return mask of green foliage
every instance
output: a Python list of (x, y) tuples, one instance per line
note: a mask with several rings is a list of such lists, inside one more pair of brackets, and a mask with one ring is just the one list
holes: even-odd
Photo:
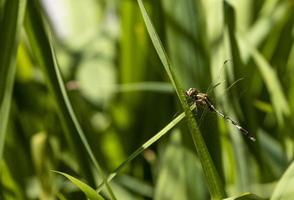
[(291, 199), (293, 196), (293, 188), (290, 186), (293, 185), (293, 181), (294, 165), (292, 161), (292, 163), (285, 172), (279, 181), (271, 197), (271, 200), (284, 199)]
[(0, 57), (0, 111), (0, 122), (1, 120), (0, 129), (0, 161), (2, 158), (5, 138), (10, 109), (11, 103), (12, 93), (14, 82), (16, 66), (16, 54), (20, 35), (19, 33), (21, 30), (25, 11), (26, 7), (26, 0), (20, 1), (14, 1), (10, 3), (7, 3), (3, 9), (3, 17), (1, 21), (1, 26), (6, 28), (1, 32), (0, 37), (1, 46)]
[(65, 173), (60, 172), (56, 171), (53, 172), (60, 174), (64, 176), (68, 179), (74, 184), (81, 190), (83, 191), (89, 200), (103, 200), (104, 198), (98, 194), (97, 194), (95, 190), (86, 184), (79, 180)]
[(224, 199), (225, 200), (261, 200), (264, 198), (261, 198), (253, 194), (244, 194), (237, 197), (232, 197)]
[[(74, 149), (79, 161), (82, 166), (81, 169), (89, 178), (91, 181), (91, 170), (89, 165), (82, 165), (88, 163), (84, 155), (79, 153), (85, 148), (84, 154), (86, 152), (92, 161), (96, 169), (102, 177), (113, 199), (115, 199), (114, 195), (108, 183), (107, 182), (102, 170), (95, 157), (76, 118), (75, 114), (73, 110), (67, 95), (60, 71), (55, 60), (55, 56), (50, 41), (47, 37), (46, 33), (45, 26), (42, 22), (42, 17), (38, 9), (38, 5), (36, 1), (32, 0), (30, 5), (28, 6), (26, 22), (26, 29), (33, 52), (35, 55), (38, 62), (43, 69), (45, 73), (51, 89), (52, 93), (53, 93), (57, 103), (56, 103), (64, 125), (66, 129), (67, 134), (72, 133), (72, 135), (67, 137), (69, 139), (73, 136), (75, 141), (71, 141), (72, 147)], [(79, 145), (77, 136), (79, 136), (83, 146)]]
[(207, 148), (202, 137), (195, 119), (186, 99), (185, 94), (177, 78), (176, 77), (172, 67), (168, 59), (165, 51), (151, 22), (143, 4), (141, 0), (138, 0), (139, 5), (149, 34), (155, 48), (165, 69), (168, 76), (174, 87), (181, 102), (183, 108), (188, 119), (188, 124), (193, 140), (195, 146), (200, 160), (203, 168), (204, 174), (208, 183), (208, 187), (210, 191), (212, 199), (219, 199), (224, 197), (225, 193), (223, 188), (221, 185), (220, 177), (219, 176), (212, 161)]
[[(291, 199), (294, 195), (292, 187), (294, 146), (293, 138), (294, 88), (294, 24), (293, 1), (239, 1), (151, 0), (97, 1), (93, 0), (73, 1), (2, 0), (0, 8), (0, 199), (146, 199)], [(256, 139), (255, 143), (244, 136), (232, 125), (203, 106), (190, 105), (183, 92), (192, 87), (208, 94), (215, 106), (250, 132)]]

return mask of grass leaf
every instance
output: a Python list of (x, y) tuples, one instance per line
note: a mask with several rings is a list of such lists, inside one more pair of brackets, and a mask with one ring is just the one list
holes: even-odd
[(278, 200), (282, 199), (285, 200), (289, 200), (293, 199), (294, 191), (293, 185), (294, 183), (294, 162), (291, 163), (291, 164), (280, 179), (271, 197), (271, 200)]
[[(58, 110), (64, 125), (66, 128), (67, 138), (69, 141), (73, 137), (74, 141), (71, 141), (72, 148), (77, 156), (78, 161), (81, 166), (81, 169), (84, 173), (90, 182), (94, 185), (94, 181), (91, 173), (91, 169), (85, 156), (83, 150), (85, 147), (86, 152), (89, 156), (99, 174), (101, 175), (104, 181), (106, 181), (106, 178), (88, 143), (86, 138), (78, 122), (72, 107), (69, 99), (63, 82), (61, 73), (57, 65), (51, 43), (50, 44), (50, 39), (47, 35), (45, 24), (42, 20), (42, 16), (38, 8), (38, 4), (35, 0), (31, 0), (27, 10), (26, 23), (26, 30), (33, 52), (35, 55), (39, 64), (44, 71), (50, 86), (51, 91), (54, 95), (57, 105), (59, 109)], [(116, 199), (110, 186), (106, 182), (106, 186), (112, 198), (112, 199)], [(70, 132), (73, 135), (69, 135)], [(79, 143), (82, 142), (82, 145)]]
[(249, 193), (246, 193), (239, 196), (226, 198), (223, 200), (263, 200), (265, 199), (257, 196), (257, 195)]
[(2, 29), (0, 35), (0, 42), (1, 46), (0, 51), (0, 123), (0, 161), (2, 158), (4, 148), (5, 138), (9, 115), (10, 112), (11, 100), (13, 89), (15, 76), (16, 66), (16, 55), (19, 39), (24, 17), (26, 5), (26, 0), (18, 0), (14, 1), (5, 3), (4, 14), (1, 25)]
[[(182, 113), (174, 119), (168, 124), (160, 131), (157, 133), (151, 138), (137, 149), (121, 164), (108, 176), (107, 181), (109, 182), (116, 176), (117, 176), (120, 171), (129, 163), (146, 149), (156, 142), (162, 137), (165, 135), (176, 125), (185, 117), (185, 113), (184, 112)], [(97, 191), (99, 191), (101, 190), (104, 183), (102, 183), (97, 189)]]
[(208, 186), (212, 199), (222, 199), (225, 195), (224, 189), (223, 189), (220, 178), (212, 161), (211, 157), (205, 144), (194, 117), (185, 97), (184, 91), (177, 80), (170, 63), (166, 53), (158, 36), (151, 22), (144, 6), (141, 0), (138, 0), (138, 2), (147, 30), (159, 57), (164, 67), (167, 74), (175, 89), (183, 107), (188, 120), (188, 124), (193, 140), (195, 146), (199, 156)]
[(62, 172), (56, 171), (52, 171), (59, 174), (60, 174), (64, 176), (68, 179), (81, 190), (84, 192), (87, 197), (91, 200), (103, 200), (104, 198), (100, 195), (92, 188), (88, 185), (74, 177)]
[(289, 107), (287, 102), (286, 97), (283, 92), (281, 84), (279, 79), (276, 73), (273, 68), (258, 50), (247, 42), (245, 38), (239, 37), (240, 44), (249, 49), (252, 56), (258, 68), (268, 90), (273, 106), (277, 119), (279, 123), (283, 124), (283, 117), (289, 115)]

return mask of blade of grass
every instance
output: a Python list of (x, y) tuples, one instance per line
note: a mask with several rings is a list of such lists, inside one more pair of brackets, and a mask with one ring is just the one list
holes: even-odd
[(254, 60), (264, 80), (266, 86), (268, 90), (274, 109), (278, 123), (283, 125), (284, 121), (283, 117), (289, 115), (289, 108), (288, 104), (286, 100), (286, 97), (283, 92), (281, 84), (277, 75), (273, 68), (257, 49), (253, 46), (243, 37), (239, 37), (239, 41), (243, 48), (249, 49), (249, 51), (253, 57)]
[[(158, 154), (158, 158), (160, 158), (160, 161), (157, 166), (158, 174), (155, 179), (154, 200), (159, 200), (164, 199), (173, 200), (206, 199), (207, 197), (207, 191), (204, 178), (202, 175), (202, 171), (200, 163), (193, 151), (187, 149), (183, 143), (183, 135), (181, 131), (177, 128), (172, 131), (172, 135), (169, 137), (165, 147)], [(198, 187), (194, 187), (195, 184)]]
[[(274, 26), (275, 26), (283, 21), (283, 20), (288, 14), (290, 9), (292, 9), (290, 3), (287, 1), (281, 1), (279, 4), (270, 9), (262, 9), (267, 11), (265, 12), (261, 12), (261, 13), (260, 17), (256, 20), (251, 28), (247, 31), (246, 36), (251, 44), (256, 47), (260, 46), (268, 36), (272, 30)], [(248, 50), (244, 50), (246, 51), (243, 51), (243, 57), (245, 62), (247, 62), (250, 57), (250, 53)], [(268, 5), (266, 4), (271, 4), (271, 1), (265, 1), (264, 6)]]
[(56, 173), (64, 176), (68, 179), (74, 184), (81, 190), (84, 192), (87, 197), (91, 200), (102, 200), (104, 199), (101, 195), (97, 194), (95, 190), (88, 185), (74, 177), (69, 175), (68, 174), (57, 171), (52, 171)]
[[(146, 149), (151, 146), (151, 145), (157, 141), (166, 134), (177, 124), (185, 117), (185, 113), (183, 112), (168, 124), (160, 131), (157, 133), (151, 138), (137, 149), (120, 165), (115, 169), (113, 173), (112, 173), (108, 176), (107, 181), (109, 182), (116, 176), (117, 176), (120, 171), (129, 163)], [(101, 191), (102, 187), (104, 184), (103, 182), (102, 184), (98, 186), (97, 190), (98, 192)], [(196, 108), (194, 107), (196, 106), (192, 107), (190, 108), (192, 109)]]
[[(30, 0), (28, 6), (27, 15), (25, 20), (26, 30), (33, 51), (39, 64), (42, 68), (46, 75), (49, 83), (49, 86), (55, 98), (58, 109), (60, 115), (66, 130), (65, 132), (68, 134), (67, 138), (74, 137), (75, 141), (73, 149), (79, 160), (79, 164), (82, 165), (81, 169), (87, 176), (91, 181), (91, 169), (89, 165), (87, 165), (87, 157), (80, 152), (85, 148), (86, 152), (89, 156), (95, 167), (105, 183), (109, 193), (112, 199), (116, 199), (112, 190), (108, 183), (106, 182), (106, 178), (88, 143), (86, 138), (80, 126), (73, 110), (70, 102), (63, 82), (61, 73), (57, 65), (54, 52), (51, 45), (50, 40), (50, 35), (47, 35), (45, 24), (42, 20), (42, 16), (40, 12), (40, 8), (38, 4), (35, 0)], [(78, 145), (80, 141), (79, 140), (79, 136), (83, 146)], [(70, 136), (69, 133), (74, 133)]]
[(22, 25), (26, 6), (26, 0), (7, 1), (5, 4), (3, 19), (1, 25), (2, 29), (0, 35), (0, 42), (1, 46), (0, 53), (0, 159), (1, 161), (4, 149), (5, 138), (8, 121), (10, 111), (11, 101), (13, 89), (16, 67), (16, 54)]
[[(173, 69), (182, 86), (192, 85), (202, 91), (206, 90), (211, 84), (211, 76), (210, 76), (212, 69), (210, 53), (211, 53), (209, 46), (207, 30), (207, 21), (208, 17), (206, 17), (202, 1), (188, 0), (184, 1), (172, 0), (162, 0), (162, 10), (164, 17), (164, 25), (166, 38), (160, 40), (165, 40), (167, 49), (170, 58), (173, 65)], [(205, 140), (208, 148), (217, 170), (223, 179), (223, 174), (221, 173), (223, 169), (219, 129), (217, 127), (216, 118), (214, 117), (209, 126), (202, 126), (203, 130), (205, 130), (204, 138), (215, 138), (212, 140)], [(208, 16), (211, 17), (211, 12)]]
[[(231, 5), (229, 1), (224, 1), (223, 4), (225, 23), (227, 26), (227, 33), (229, 41), (230, 48), (230, 52), (232, 56), (232, 60), (234, 68), (234, 78), (241, 78), (244, 74), (244, 66), (243, 61), (241, 58), (239, 47), (235, 36), (236, 28), (236, 15), (235, 8)], [(236, 179), (238, 191), (241, 192), (248, 191), (249, 183), (249, 169), (246, 164), (248, 156), (244, 150), (244, 143), (241, 138), (241, 134), (232, 134), (232, 142), (233, 146), (235, 146), (234, 150), (236, 159), (237, 179)], [(225, 103), (224, 101), (226, 111), (230, 111), (230, 116), (235, 115), (234, 110), (231, 105), (234, 104), (238, 107), (242, 109), (247, 108), (247, 111), (251, 108), (244, 103), (251, 102), (250, 96), (247, 96), (236, 102), (234, 98), (226, 98)], [(231, 92), (233, 97), (237, 97), (236, 90), (232, 89)], [(241, 83), (240, 86), (245, 89), (245, 83)], [(247, 126), (251, 125), (249, 121)], [(253, 112), (245, 112), (248, 113), (253, 113)]]
[(258, 196), (254, 194), (248, 193), (247, 193), (234, 197), (225, 198), (224, 200), (265, 200), (265, 199)]
[(145, 23), (148, 32), (153, 44), (169, 78), (173, 85), (184, 109), (186, 115), (188, 120), (188, 124), (198, 156), (201, 162), (204, 173), (212, 199), (220, 199), (225, 196), (225, 192), (222, 186), (220, 178), (218, 172), (217, 172), (212, 160), (196, 122), (185, 97), (184, 91), (177, 80), (167, 56), (159, 38), (150, 20), (142, 1), (141, 0), (137, 0)]
[(1, 160), (0, 163), (1, 172), (0, 175), (0, 186), (1, 190), (0, 191), (0, 195), (1, 199), (17, 199), (22, 200), (26, 199), (23, 192), (22, 193), (21, 187), (17, 182), (14, 177), (14, 176), (13, 172), (9, 171), (11, 170), (7, 163), (6, 164), (5, 160)]
[(291, 163), (291, 164), (280, 179), (270, 199), (273, 200), (277, 200), (284, 199), (282, 200), (290, 199), (288, 200), (293, 199), (294, 189), (293, 190), (294, 178), (293, 180), (294, 174), (294, 162)]

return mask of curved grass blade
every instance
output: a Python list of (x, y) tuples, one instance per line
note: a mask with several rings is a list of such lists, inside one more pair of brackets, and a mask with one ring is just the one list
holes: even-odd
[(279, 124), (283, 124), (285, 122), (284, 121), (283, 117), (289, 115), (289, 106), (287, 102), (285, 94), (283, 92), (281, 84), (279, 79), (276, 73), (273, 68), (257, 49), (248, 43), (245, 38), (239, 37), (240, 44), (247, 48), (250, 52), (258, 68), (268, 90), (274, 109)]
[(159, 38), (151, 22), (144, 6), (141, 0), (137, 0), (145, 23), (148, 32), (153, 44), (170, 80), (172, 83), (174, 88), (183, 107), (188, 120), (188, 124), (198, 156), (201, 162), (204, 173), (212, 199), (220, 199), (225, 196), (225, 192), (222, 186), (220, 178), (218, 172), (217, 172), (212, 160), (196, 122), (191, 110), (190, 109), (187, 100), (185, 96), (184, 91), (177, 80), (167, 56)]
[[(106, 183), (107, 188), (110, 195), (112, 199), (116, 199), (110, 186), (106, 181), (106, 178), (99, 164), (94, 155), (80, 126), (73, 110), (70, 102), (63, 82), (61, 73), (57, 65), (51, 43), (50, 44), (50, 39), (47, 34), (44, 22), (42, 21), (42, 17), (38, 3), (34, 0), (30, 0), (28, 6), (27, 15), (25, 20), (26, 30), (29, 40), (31, 46), (34, 53), (39, 64), (42, 68), (49, 83), (50, 88), (55, 98), (59, 113), (64, 126), (66, 130), (67, 138), (70, 142), (72, 146), (72, 149), (77, 157), (78, 161), (81, 166), (81, 168), (89, 181), (94, 185), (94, 181), (91, 172), (91, 168), (88, 162), (87, 157), (83, 153), (83, 151), (88, 154), (96, 169)], [(72, 137), (75, 141), (70, 141)], [(70, 133), (74, 133), (71, 136)]]
[(81, 181), (74, 177), (62, 172), (56, 171), (52, 171), (54, 172), (61, 175), (65, 176), (68, 179), (82, 191), (83, 191), (85, 195), (90, 199), (88, 200), (103, 200), (104, 198), (96, 192), (93, 188)]
[(8, 121), (10, 111), (11, 101), (13, 89), (16, 67), (16, 54), (21, 30), (25, 12), (26, 4), (26, 0), (17, 0), (13, 1), (6, 1), (4, 11), (3, 17), (1, 25), (2, 28), (0, 34), (0, 42), (1, 46), (0, 51), (0, 159), (1, 161), (4, 148), (5, 138)]
[(294, 163), (293, 161), (279, 181), (271, 197), (271, 200), (278, 200), (282, 199), (285, 200), (289, 200), (293, 199), (294, 191), (293, 185), (294, 183)]
[[(283, 23), (284, 19), (289, 15), (291, 9), (293, 9), (290, 2), (286, 1), (281, 1), (275, 6), (270, 9), (265, 9), (268, 11), (264, 12), (261, 12), (258, 18), (247, 32), (246, 37), (251, 45), (258, 47), (267, 39), (268, 39), (268, 35), (276, 28), (273, 28), (279, 24)], [(250, 53), (247, 49), (243, 49), (242, 52), (242, 56), (244, 61), (247, 62), (250, 57)], [(265, 1), (263, 8), (267, 4), (271, 4), (271, 1), (267, 1), (266, 3)]]
[[(242, 51), (241, 51), (235, 35), (236, 33), (236, 11), (234, 7), (230, 1), (224, 1), (223, 4), (224, 15), (225, 19), (225, 23), (227, 27), (227, 33), (229, 41), (230, 48), (230, 52), (232, 56), (233, 68), (233, 74), (234, 78), (239, 78), (244, 76), (244, 63), (241, 56)], [(232, 135), (232, 141), (233, 145), (238, 148), (234, 148), (234, 152), (237, 159), (236, 158), (237, 180), (237, 188), (239, 192), (247, 191), (249, 190), (248, 186), (250, 185), (250, 179), (249, 168), (246, 164), (248, 155), (243, 151), (245, 145), (242, 141), (239, 135)], [(236, 106), (235, 108), (239, 107), (243, 113), (243, 111), (247, 110), (246, 115), (249, 113), (250, 119), (253, 112), (248, 112), (251, 108), (247, 106), (245, 102), (251, 102), (251, 96), (247, 95), (237, 101), (236, 102), (236, 98), (226, 98), (225, 105), (226, 110), (231, 110), (232, 115), (235, 109), (234, 110), (230, 108), (230, 103), (234, 102)], [(243, 83), (240, 88), (241, 90), (246, 88), (245, 84)], [(236, 91), (232, 90), (232, 95), (236, 97)], [(253, 155), (259, 156), (258, 152)]]
[(249, 193), (247, 193), (234, 197), (225, 198), (224, 200), (264, 200), (266, 199), (257, 196), (257, 195)]
[[(129, 163), (146, 149), (165, 135), (176, 125), (185, 117), (185, 113), (183, 112), (174, 119), (160, 131), (151, 138), (140, 147), (136, 150), (120, 165), (115, 169), (113, 173), (112, 173), (108, 176), (107, 181), (109, 182), (116, 176), (117, 176), (120, 171)], [(98, 192), (101, 191), (102, 187), (104, 184), (103, 182), (97, 189)], [(194, 106), (190, 108), (193, 109), (196, 107)]]

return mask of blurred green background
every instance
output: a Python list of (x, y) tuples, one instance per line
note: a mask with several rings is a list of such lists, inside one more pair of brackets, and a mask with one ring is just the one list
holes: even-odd
[[(133, 0), (87, 0), (81, 1), (59, 0), (0, 0), (0, 180), (0, 199), (61, 199), (92, 199), (82, 188), (87, 188), (51, 170), (63, 172), (74, 177), (95, 189), (101, 184), (102, 180), (114, 171), (119, 173), (110, 183), (108, 190), (104, 187), (98, 198), (113, 199), (109, 188), (117, 199), (182, 199), (211, 199), (206, 181), (185, 120), (173, 124), (173, 129), (164, 133), (163, 137), (154, 139), (150, 147), (141, 146), (180, 114), (182, 109), (147, 32), (137, 1)], [(254, 143), (244, 136), (233, 126), (215, 114), (200, 108), (194, 113), (227, 196), (233, 198), (248, 192), (253, 194), (239, 199), (294, 199), (294, 167), (292, 163), (294, 154), (294, 116), (294, 0), (232, 0), (228, 1), (216, 0), (145, 0), (144, 4), (170, 60), (176, 76), (186, 91), (191, 86), (208, 93), (218, 109), (237, 121), (258, 140)], [(99, 164), (93, 164), (93, 157), (89, 156), (89, 149)], [(140, 147), (138, 154), (130, 159), (130, 155)], [(59, 78), (59, 68), (63, 81)]]

